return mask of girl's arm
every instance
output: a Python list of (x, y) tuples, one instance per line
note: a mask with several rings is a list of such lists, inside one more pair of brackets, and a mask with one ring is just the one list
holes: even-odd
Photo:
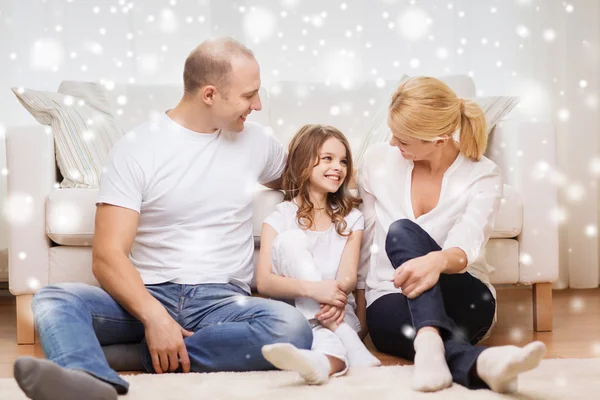
[(321, 303), (342, 307), (345, 305), (345, 295), (336, 281), (316, 281), (316, 282), (301, 280), (280, 276), (272, 272), (271, 254), (274, 240), (277, 234), (274, 228), (265, 222), (262, 227), (260, 247), (257, 270), (257, 288), (260, 294), (270, 297), (283, 299), (288, 298), (307, 297), (312, 298)]
[(343, 251), (337, 273), (336, 279), (345, 293), (349, 294), (355, 289), (357, 281), (357, 271), (359, 259), (361, 242), (363, 233), (363, 230), (358, 230), (351, 232)]

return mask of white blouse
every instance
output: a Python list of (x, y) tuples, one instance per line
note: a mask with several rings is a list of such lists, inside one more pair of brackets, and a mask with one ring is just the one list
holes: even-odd
[(485, 247), (492, 231), (494, 219), (503, 196), (503, 183), (500, 171), (495, 163), (483, 156), (477, 163), (460, 154), (444, 174), (438, 204), (429, 212), (415, 219), (411, 197), (412, 174), (414, 163), (403, 158), (399, 150), (385, 142), (372, 146), (366, 153), (362, 167), (359, 171), (358, 182), (359, 193), (363, 200), (361, 207), (365, 220), (365, 226), (359, 266), (359, 281), (357, 288), (366, 288), (367, 307), (384, 294), (401, 293), (401, 289), (394, 288), (392, 280), (394, 269), (385, 252), (386, 235), (392, 223), (400, 219), (408, 219), (416, 223), (428, 233), (443, 250), (455, 247), (462, 249), (468, 257), (466, 271), (487, 285), (495, 298), (495, 290), (489, 282), (489, 274), (494, 270), (485, 260)]

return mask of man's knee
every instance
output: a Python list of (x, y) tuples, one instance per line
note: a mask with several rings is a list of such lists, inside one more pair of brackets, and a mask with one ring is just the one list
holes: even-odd
[(274, 343), (290, 343), (299, 348), (304, 349), (311, 349), (313, 338), (312, 330), (307, 320), (300, 311), (294, 307), (282, 302), (277, 302), (273, 301), (272, 309), (270, 313), (272, 317), (269, 328), (274, 337), (272, 338)]
[(58, 284), (47, 286), (41, 289), (34, 295), (32, 303), (32, 308), (35, 314), (52, 309), (52, 308), (74, 306), (80, 308), (83, 306), (83, 301), (80, 295), (91, 288), (91, 286), (80, 283), (61, 283)]

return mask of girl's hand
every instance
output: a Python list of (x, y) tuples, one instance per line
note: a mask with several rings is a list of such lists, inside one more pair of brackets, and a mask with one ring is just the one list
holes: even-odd
[(344, 321), (345, 313), (345, 307), (337, 307), (325, 304), (321, 304), (321, 310), (315, 316), (322, 326), (328, 329), (333, 330)]
[(339, 283), (335, 280), (326, 280), (320, 281), (310, 282), (309, 297), (321, 303), (343, 308), (347, 301), (347, 295), (342, 289)]
[(413, 299), (430, 289), (439, 281), (439, 278), (446, 264), (444, 256), (439, 252), (433, 252), (424, 256), (412, 259), (406, 262), (396, 269), (394, 273), (393, 281), (396, 288), (401, 288), (403, 293), (409, 298)]

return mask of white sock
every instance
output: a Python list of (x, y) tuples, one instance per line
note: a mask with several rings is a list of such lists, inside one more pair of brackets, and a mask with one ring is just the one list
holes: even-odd
[(445, 351), (444, 344), (438, 333), (426, 331), (417, 335), (414, 342), (415, 354), (413, 379), (412, 388), (417, 391), (428, 392), (437, 391), (452, 386), (452, 377), (445, 359)]
[(356, 332), (345, 322), (338, 326), (334, 333), (339, 337), (347, 351), (348, 356), (349, 366), (370, 367), (380, 366), (381, 362), (373, 355), (369, 351), (361, 340)]
[(324, 354), (313, 351), (298, 349), (290, 343), (277, 343), (279, 344), (266, 345), (262, 347), (262, 355), (278, 369), (298, 372), (308, 384), (317, 385), (323, 384), (327, 382), (329, 377), (331, 367), (328, 359)]
[(543, 358), (546, 350), (545, 344), (539, 341), (535, 341), (521, 348), (516, 346), (504, 346), (488, 348), (481, 353), (476, 361), (477, 374), (493, 391), (501, 393), (509, 393), (516, 392), (517, 388), (517, 378), (519, 374), (537, 367)]

